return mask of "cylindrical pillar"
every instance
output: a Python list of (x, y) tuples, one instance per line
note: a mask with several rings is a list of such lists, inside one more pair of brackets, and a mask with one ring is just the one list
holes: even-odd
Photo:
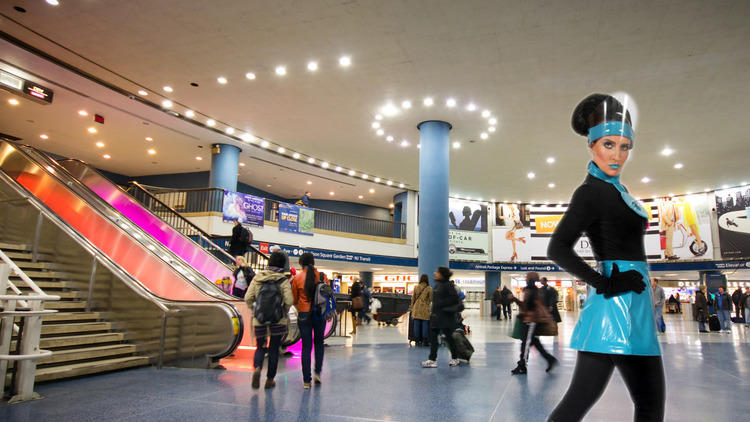
[(363, 285), (371, 289), (372, 289), (373, 283), (373, 272), (369, 271), (360, 271), (359, 274), (360, 280)]
[(485, 300), (491, 300), (493, 294), (501, 284), (501, 272), (497, 271), (485, 271)]
[(424, 121), (417, 126), (420, 131), (419, 203), (418, 210), (419, 239), (418, 264), (419, 274), (428, 274), (431, 280), (436, 269), (440, 266), (449, 266), (449, 235), (448, 224), (449, 202), (449, 132), (452, 127), (449, 123), (442, 121)]
[(231, 191), (237, 191), (237, 186), (239, 163), (239, 153), (242, 151), (238, 147), (226, 144), (213, 144), (211, 149), (212, 155), (209, 186)]

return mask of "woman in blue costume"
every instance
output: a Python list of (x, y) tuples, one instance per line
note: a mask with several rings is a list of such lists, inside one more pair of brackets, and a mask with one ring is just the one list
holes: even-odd
[[(589, 163), (586, 179), (573, 195), (569, 207), (552, 236), (548, 250), (548, 257), (560, 266), (588, 284), (589, 293), (571, 338), (570, 346), (578, 351), (574, 374), (568, 391), (549, 417), (550, 422), (580, 421), (603, 393), (616, 367), (626, 384), (635, 407), (634, 421), (663, 421), (665, 405), (665, 383), (660, 348), (656, 337), (649, 282), (643, 238), (650, 217), (641, 204), (630, 195), (618, 179), (633, 146), (634, 134), (628, 103), (605, 94), (592, 94), (580, 102), (573, 113), (572, 125), (575, 132), (588, 138), (588, 147), (594, 159)], [(573, 247), (583, 233), (589, 238), (598, 267), (593, 269), (575, 253)]]

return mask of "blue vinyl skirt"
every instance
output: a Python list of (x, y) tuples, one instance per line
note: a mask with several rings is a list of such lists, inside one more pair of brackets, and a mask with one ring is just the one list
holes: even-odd
[(571, 338), (570, 347), (577, 350), (597, 353), (652, 356), (659, 356), (661, 353), (656, 334), (649, 275), (647, 263), (642, 261), (601, 261), (598, 270), (607, 277), (611, 274), (612, 264), (617, 263), (620, 272), (635, 270), (643, 274), (646, 288), (642, 293), (628, 292), (606, 299), (603, 294), (597, 294), (594, 288), (589, 285), (589, 292)]

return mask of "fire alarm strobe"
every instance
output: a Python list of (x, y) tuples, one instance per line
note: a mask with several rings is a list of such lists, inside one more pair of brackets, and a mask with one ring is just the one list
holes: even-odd
[(95, 122), (102, 124), (104, 124), (104, 116), (97, 114), (95, 114), (94, 117)]

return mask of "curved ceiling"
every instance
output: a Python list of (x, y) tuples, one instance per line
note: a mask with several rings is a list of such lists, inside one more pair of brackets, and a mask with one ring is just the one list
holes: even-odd
[[(61, 1), (59, 6), (19, 1), (27, 13), (15, 11), (13, 1), (0, 6), (2, 31), (134, 95), (140, 88), (150, 92), (146, 99), (157, 104), (165, 97), (175, 102), (175, 111), (195, 110), (201, 123), (209, 117), (294, 151), (372, 175), (418, 187), (418, 122), (429, 119), (445, 119), (454, 125), (450, 136), (462, 146), (451, 151), (451, 193), (465, 197), (516, 201), (565, 201), (583, 178), (588, 155), (584, 141), (570, 130), (570, 114), (577, 101), (592, 92), (626, 91), (638, 102), (640, 117), (635, 150), (622, 178), (636, 196), (664, 195), (737, 184), (750, 178), (747, 166), (748, 142), (743, 118), (750, 105), (750, 5), (747, 1), (709, 2), (700, 1), (662, 2), (624, 1), (520, 2), (450, 1), (408, 2), (374, 1), (230, 2), (132, 0), (127, 2)], [(379, 137), (372, 125), (382, 106), (391, 102), (400, 110), (398, 115), (378, 121), (385, 132)], [(480, 114), (486, 108), (497, 120), (496, 131), (481, 139), (490, 126)], [(174, 160), (168, 171), (194, 171), (195, 164)], [(351, 56), (352, 65), (344, 68), (337, 63), (340, 56)], [(305, 68), (311, 59), (320, 65), (314, 73)], [(659, 153), (666, 145), (675, 151), (669, 158)], [(286, 76), (275, 75), (276, 66), (286, 65)], [(454, 110), (444, 106), (449, 97), (458, 101)], [(428, 109), (422, 102), (428, 95), (436, 102)], [(242, 181), (262, 188), (251, 175)], [(410, 110), (400, 108), (404, 99), (412, 102)], [(476, 103), (477, 111), (466, 110), (468, 103)], [(171, 94), (162, 90), (165, 84), (174, 88)], [(399, 146), (401, 139), (409, 139), (408, 147)], [(255, 80), (244, 77), (253, 71)]]

